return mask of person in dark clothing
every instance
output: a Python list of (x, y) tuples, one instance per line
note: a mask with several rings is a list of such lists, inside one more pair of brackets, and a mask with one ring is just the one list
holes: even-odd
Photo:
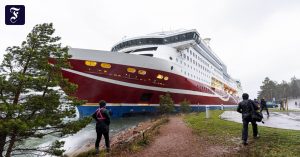
[(280, 111), (281, 109), (284, 110), (284, 108), (283, 99), (281, 100), (280, 101)]
[(92, 116), (96, 121), (96, 128), (97, 138), (95, 144), (96, 153), (98, 154), (99, 152), (99, 144), (101, 140), (102, 135), (103, 135), (105, 139), (106, 151), (108, 152), (110, 151), (109, 136), (109, 132), (110, 118), (110, 114), (108, 110), (106, 108), (106, 102), (102, 100), (99, 103), (99, 107), (94, 113)]
[(267, 113), (268, 118), (269, 117), (269, 113), (266, 102), (264, 99), (265, 98), (262, 98), (260, 104), (261, 105), (260, 108), (261, 106), (260, 111), (261, 113), (263, 109), (264, 110), (265, 109)]
[[(253, 130), (253, 136), (254, 138), (258, 138), (258, 131), (256, 121), (252, 120), (251, 114), (252, 114), (254, 108), (255, 111), (259, 109), (257, 105), (251, 100), (247, 100), (249, 99), (249, 95), (246, 93), (245, 93), (242, 95), (243, 101), (238, 104), (237, 111), (238, 112), (242, 114), (243, 125), (242, 136), (243, 144), (245, 145), (249, 144), (247, 143), (248, 135), (248, 126), (249, 122), (251, 122)], [(253, 107), (250, 106), (252, 105)]]

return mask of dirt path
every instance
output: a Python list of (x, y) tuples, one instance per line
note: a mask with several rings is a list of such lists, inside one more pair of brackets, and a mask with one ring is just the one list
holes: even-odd
[(137, 157), (189, 157), (210, 156), (208, 157), (215, 156), (224, 156), (228, 151), (224, 148), (215, 144), (209, 144), (209, 142), (204, 139), (193, 133), (191, 128), (187, 127), (181, 116), (170, 117), (170, 122), (162, 126), (159, 131), (160, 133), (150, 145), (140, 152), (136, 154), (130, 155)]

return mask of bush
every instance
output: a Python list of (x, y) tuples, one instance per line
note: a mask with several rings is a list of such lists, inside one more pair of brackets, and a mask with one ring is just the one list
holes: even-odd
[(160, 106), (158, 108), (159, 112), (162, 114), (170, 113), (174, 111), (175, 110), (174, 103), (169, 93), (164, 94), (166, 95), (160, 95)]
[(184, 101), (180, 102), (180, 112), (187, 113), (191, 111), (190, 102), (188, 100), (184, 99)]

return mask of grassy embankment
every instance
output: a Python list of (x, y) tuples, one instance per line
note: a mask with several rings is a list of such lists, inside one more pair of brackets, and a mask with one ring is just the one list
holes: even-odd
[(138, 151), (142, 149), (150, 143), (159, 132), (158, 129), (159, 131), (160, 126), (161, 126), (169, 121), (168, 117), (161, 117), (157, 119), (151, 124), (153, 124), (150, 129), (146, 130), (144, 133), (140, 133), (140, 135), (135, 138), (134, 139), (129, 141), (125, 141), (111, 148), (111, 152), (108, 154), (103, 150), (101, 151), (99, 155), (96, 155), (94, 149), (90, 150), (89, 151), (80, 153), (77, 157), (105, 157), (106, 155), (111, 156), (130, 156), (130, 154)]
[(260, 138), (255, 140), (252, 137), (252, 128), (250, 124), (249, 129), (249, 146), (241, 146), (241, 134), (242, 124), (223, 120), (218, 117), (224, 111), (211, 111), (211, 119), (205, 119), (205, 113), (195, 114), (190, 114), (185, 116), (185, 120), (196, 133), (200, 136), (208, 139), (208, 141), (226, 146), (229, 146), (233, 148), (241, 148), (235, 153), (231, 156), (280, 156), (289, 157), (300, 156), (300, 131), (287, 130), (283, 129), (278, 129), (266, 127), (258, 127), (260, 136)]

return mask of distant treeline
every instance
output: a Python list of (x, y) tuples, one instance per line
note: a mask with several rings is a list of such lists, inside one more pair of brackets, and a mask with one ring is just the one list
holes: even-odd
[(267, 76), (262, 83), (262, 86), (260, 86), (260, 90), (258, 93), (258, 97), (259, 99), (264, 98), (268, 101), (272, 101), (275, 97), (275, 100), (278, 101), (285, 98), (295, 98), (300, 97), (300, 79), (295, 78), (297, 77), (292, 77), (290, 81), (290, 82), (283, 81), (280, 83), (275, 82), (277, 81), (270, 80)]

